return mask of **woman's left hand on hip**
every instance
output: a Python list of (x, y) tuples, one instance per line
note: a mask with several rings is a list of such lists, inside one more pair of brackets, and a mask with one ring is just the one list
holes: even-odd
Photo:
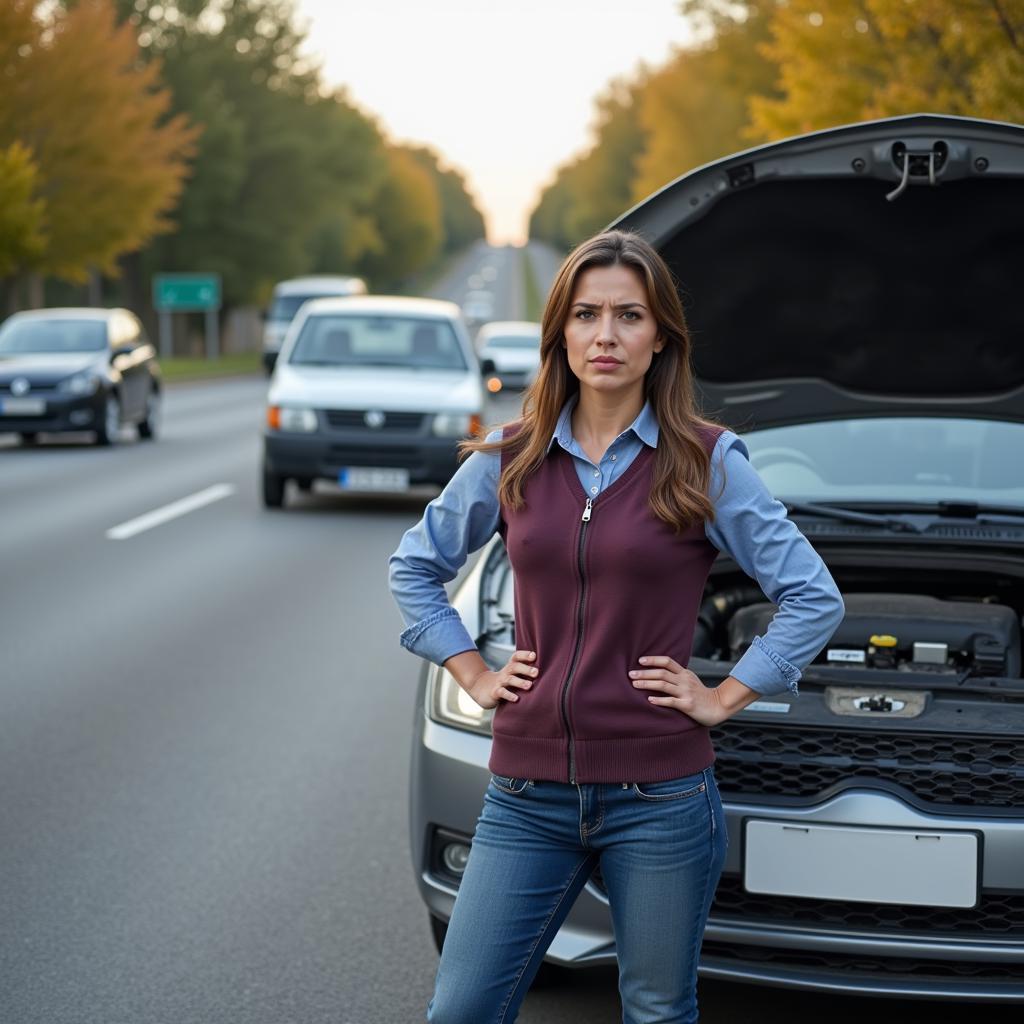
[(682, 667), (672, 658), (665, 656), (646, 656), (639, 659), (641, 667), (628, 673), (635, 688), (658, 691), (647, 698), (651, 703), (681, 711), (703, 726), (715, 726), (730, 716), (722, 706), (716, 689), (705, 686), (697, 675), (688, 669)]

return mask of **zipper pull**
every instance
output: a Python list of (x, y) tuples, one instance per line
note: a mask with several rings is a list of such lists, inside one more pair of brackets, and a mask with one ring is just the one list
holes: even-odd
[(591, 517), (592, 507), (592, 499), (588, 497), (586, 501), (586, 505), (582, 515), (582, 522), (589, 522)]

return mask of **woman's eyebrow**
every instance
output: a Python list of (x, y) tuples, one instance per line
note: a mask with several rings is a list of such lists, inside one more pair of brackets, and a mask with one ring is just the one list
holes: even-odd
[[(639, 302), (625, 302), (613, 306), (613, 308), (619, 310), (633, 308), (638, 308), (646, 310), (646, 306)], [(597, 309), (601, 308), (601, 304), (597, 303), (590, 303), (582, 301), (573, 302), (573, 306), (578, 306), (590, 309)]]

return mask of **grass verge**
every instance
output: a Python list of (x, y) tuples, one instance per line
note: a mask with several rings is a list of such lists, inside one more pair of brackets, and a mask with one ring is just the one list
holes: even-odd
[(171, 383), (245, 374), (257, 374), (262, 372), (261, 352), (256, 352), (222, 354), (218, 359), (208, 360), (204, 358), (182, 357), (163, 358), (159, 360), (164, 380)]

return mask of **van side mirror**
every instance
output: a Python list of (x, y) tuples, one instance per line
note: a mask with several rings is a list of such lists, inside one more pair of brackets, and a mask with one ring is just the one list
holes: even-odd
[(485, 376), (493, 374), (496, 372), (496, 367), (492, 358), (486, 358), (481, 361), (481, 374)]

